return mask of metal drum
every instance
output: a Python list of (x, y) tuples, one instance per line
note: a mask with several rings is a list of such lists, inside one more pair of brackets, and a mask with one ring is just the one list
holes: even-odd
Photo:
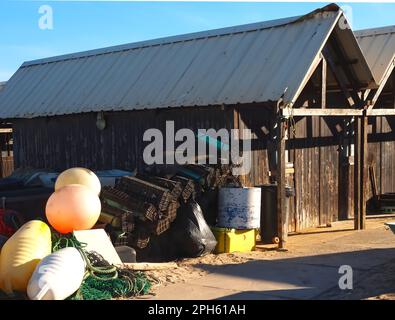
[(221, 188), (219, 191), (218, 210), (219, 208), (217, 226), (224, 228), (245, 229), (255, 229), (260, 227), (261, 197), (261, 188)]

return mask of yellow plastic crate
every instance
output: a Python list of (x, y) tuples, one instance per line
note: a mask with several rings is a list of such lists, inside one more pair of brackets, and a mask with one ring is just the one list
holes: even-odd
[(243, 230), (223, 228), (213, 227), (211, 229), (217, 241), (217, 245), (214, 252), (217, 253), (245, 252), (249, 252), (255, 250), (256, 240), (256, 229)]

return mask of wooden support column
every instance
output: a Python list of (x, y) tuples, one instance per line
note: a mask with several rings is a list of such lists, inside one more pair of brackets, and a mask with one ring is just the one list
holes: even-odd
[(360, 170), (361, 156), (361, 138), (360, 140), (361, 134), (361, 117), (355, 117), (354, 128), (354, 229), (359, 230), (361, 225), (360, 218), (361, 191), (360, 189), (361, 185), (360, 183), (361, 179)]
[[(234, 107), (233, 110), (233, 128), (239, 130), (238, 133), (238, 137), (239, 141), (242, 139), (240, 131), (240, 116), (239, 111), (237, 107)], [(241, 175), (240, 177), (239, 175), (239, 180), (244, 187), (249, 186), (248, 183), (246, 175)], [(241, 154), (237, 155), (240, 156), (240, 155)]]
[(326, 108), (326, 104), (327, 104), (326, 100), (327, 88), (327, 62), (325, 58), (323, 56), (321, 64), (321, 108), (324, 109)]
[(277, 139), (277, 168), (276, 172), (277, 190), (277, 202), (278, 236), (280, 240), (279, 245), (279, 249), (286, 250), (286, 245), (288, 233), (288, 220), (286, 207), (285, 180), (285, 169), (286, 165), (285, 152), (285, 130), (284, 123), (282, 120), (282, 116), (280, 111), (277, 117), (277, 128), (278, 132)]
[(365, 229), (366, 225), (366, 206), (368, 187), (368, 160), (367, 162), (368, 154), (367, 134), (368, 126), (368, 119), (366, 110), (363, 111), (363, 116), (355, 118), (354, 164), (354, 229), (357, 230)]
[(361, 199), (360, 208), (360, 224), (359, 229), (366, 229), (366, 205), (368, 193), (368, 182), (369, 178), (368, 167), (368, 145), (367, 140), (368, 132), (368, 118), (366, 114), (366, 110), (364, 110), (364, 114), (361, 119), (361, 156), (360, 165), (361, 175), (360, 188), (361, 196), (360, 194)]

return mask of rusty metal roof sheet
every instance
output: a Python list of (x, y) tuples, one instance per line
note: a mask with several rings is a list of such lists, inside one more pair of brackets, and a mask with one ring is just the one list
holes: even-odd
[(334, 33), (347, 53), (359, 62), (352, 65), (360, 83), (371, 84), (373, 78), (351, 30), (338, 27), (343, 14), (337, 5), (331, 5), (302, 16), (184, 35), (43, 59), (24, 63), (11, 78), (0, 95), (0, 118), (27, 118), (99, 111), (113, 111), (214, 105), (277, 101), (282, 97), (286, 103), (293, 103), (301, 92), (327, 39)]
[(369, 29), (357, 31), (355, 33), (356, 37), (372, 71), (379, 84), (384, 80), (386, 74), (394, 69), (395, 61), (395, 26), (388, 27)]

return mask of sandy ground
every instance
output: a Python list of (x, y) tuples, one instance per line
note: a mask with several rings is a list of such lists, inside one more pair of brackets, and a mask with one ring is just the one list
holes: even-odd
[[(320, 228), (307, 230), (300, 234), (290, 236), (287, 243), (288, 252), (281, 252), (277, 250), (275, 245), (257, 245), (256, 251), (248, 253), (212, 254), (202, 257), (177, 261), (178, 268), (169, 270), (151, 271), (146, 273), (154, 282), (151, 296), (140, 298), (144, 299), (154, 296), (160, 298), (179, 298), (174, 293), (178, 288), (196, 284), (201, 279), (208, 279), (208, 274), (215, 280), (217, 274), (220, 281), (226, 282), (220, 273), (225, 273), (232, 265), (243, 274), (243, 266), (247, 268), (256, 263), (278, 263), (285, 268), (289, 263), (291, 269), (295, 263), (306, 265), (333, 267), (340, 263), (354, 263), (358, 276), (352, 292), (342, 292), (335, 286), (334, 288), (322, 286), (322, 290), (312, 295), (301, 294), (301, 298), (330, 299), (395, 299), (395, 254), (391, 256), (395, 250), (387, 254), (382, 251), (395, 249), (395, 236), (383, 224), (388, 221), (395, 221), (395, 218), (383, 218), (369, 219), (367, 223), (367, 229), (362, 231), (353, 231), (353, 221), (337, 222), (330, 228)], [(199, 298), (206, 299), (216, 298), (219, 294), (206, 294), (199, 292)], [(255, 286), (250, 282), (246, 282), (246, 286)], [(290, 269), (288, 274), (293, 272)]]
[[(161, 287), (171, 285), (169, 284), (185, 283), (189, 280), (205, 276), (209, 273), (209, 270), (204, 270), (198, 267), (200, 264), (216, 266), (235, 264), (241, 264), (254, 259), (252, 258), (244, 257), (237, 253), (231, 253), (229, 254), (210, 254), (202, 257), (190, 259), (184, 259), (176, 262), (179, 267), (175, 269), (161, 270), (154, 270), (145, 272), (153, 284), (152, 294), (155, 295), (156, 291)], [(146, 298), (145, 296), (140, 298)]]

